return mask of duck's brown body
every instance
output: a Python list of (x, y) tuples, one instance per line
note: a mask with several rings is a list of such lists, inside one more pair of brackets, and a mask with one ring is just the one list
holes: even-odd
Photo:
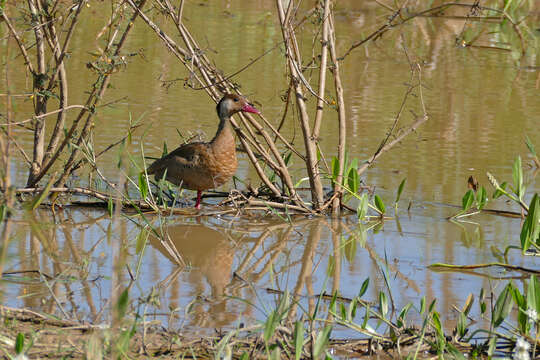
[(153, 163), (147, 170), (148, 174), (155, 174), (156, 179), (161, 179), (166, 171), (166, 180), (178, 186), (181, 186), (186, 189), (202, 191), (217, 187), (228, 181), (234, 174), (237, 167), (236, 148), (234, 136), (228, 120), (227, 123), (211, 142), (207, 143), (203, 142), (191, 143), (181, 146), (167, 155)]
[(147, 170), (147, 174), (154, 174), (159, 181), (166, 174), (166, 180), (176, 185), (188, 189), (197, 191), (197, 200), (196, 207), (199, 208), (202, 191), (217, 187), (228, 181), (234, 174), (237, 167), (236, 148), (233, 130), (230, 121), (230, 116), (239, 111), (244, 111), (258, 113), (244, 98), (237, 95), (228, 94), (223, 97), (216, 108), (220, 119), (219, 126), (215, 136), (210, 142), (200, 142), (185, 144), (153, 163)]

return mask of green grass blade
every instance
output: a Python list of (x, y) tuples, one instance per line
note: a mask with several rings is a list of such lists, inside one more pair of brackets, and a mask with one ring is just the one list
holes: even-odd
[(332, 325), (327, 325), (318, 335), (315, 341), (314, 347), (314, 351), (313, 355), (315, 359), (320, 358), (318, 357), (322, 354), (326, 347), (330, 337), (330, 333), (332, 329)]
[(301, 359), (303, 351), (304, 335), (304, 330), (302, 322), (296, 320), (295, 325), (294, 335), (295, 351), (295, 359), (297, 360)]

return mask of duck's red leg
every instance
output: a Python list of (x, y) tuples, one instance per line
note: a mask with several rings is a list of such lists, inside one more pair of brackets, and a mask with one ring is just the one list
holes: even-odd
[(197, 199), (195, 207), (196, 209), (200, 209), (201, 207), (200, 203), (201, 201), (201, 196), (202, 192), (201, 190), (197, 190)]

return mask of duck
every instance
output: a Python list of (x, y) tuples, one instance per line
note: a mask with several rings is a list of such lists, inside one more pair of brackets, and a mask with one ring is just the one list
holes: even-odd
[(259, 114), (260, 112), (242, 96), (235, 94), (225, 94), (216, 106), (219, 124), (215, 135), (210, 142), (196, 142), (184, 144), (151, 164), (146, 171), (148, 175), (154, 175), (156, 180), (164, 178), (175, 185), (187, 189), (197, 191), (196, 210), (201, 208), (201, 196), (203, 191), (221, 186), (232, 178), (236, 171), (237, 165), (236, 147), (233, 129), (230, 120), (231, 116), (239, 112), (245, 112)]

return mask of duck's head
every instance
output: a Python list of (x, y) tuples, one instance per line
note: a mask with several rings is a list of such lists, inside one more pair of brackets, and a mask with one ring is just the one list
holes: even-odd
[(219, 102), (216, 107), (217, 112), (220, 118), (227, 118), (240, 111), (254, 113), (261, 113), (254, 107), (243, 97), (239, 95), (235, 94), (226, 94)]

